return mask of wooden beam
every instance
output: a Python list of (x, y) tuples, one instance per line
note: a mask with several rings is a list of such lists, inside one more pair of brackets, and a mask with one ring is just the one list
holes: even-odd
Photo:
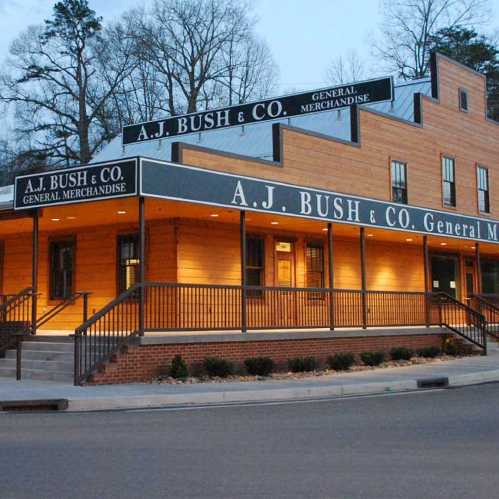
[(38, 210), (35, 210), (32, 215), (33, 222), (32, 237), (32, 294), (32, 301), (31, 320), (32, 334), (36, 334), (37, 328), (37, 304), (38, 282), (38, 270), (39, 248), (39, 215)]
[(475, 243), (475, 260), (476, 264), (477, 282), (477, 294), (481, 294), (483, 292), (482, 285), (483, 285), (482, 278), (481, 260), (480, 249), (480, 243), (476, 242), (478, 243)]
[(334, 330), (334, 325), (335, 321), (334, 314), (334, 270), (333, 247), (333, 234), (332, 223), (329, 222), (327, 226), (328, 244), (328, 262), (329, 284), (330, 293), (329, 308), (329, 313), (330, 331)]
[(423, 236), (423, 240), (424, 278), (425, 300), (425, 317), (426, 327), (430, 327), (430, 304), (429, 300), (430, 298), (429, 293), (431, 292), (430, 285), (430, 266), (429, 253), (428, 236)]
[(247, 330), (247, 312), (246, 295), (247, 277), (246, 264), (247, 260), (246, 249), (246, 220), (245, 211), (241, 209), (240, 216), (240, 252), (241, 274), (241, 331), (246, 334)]
[(367, 292), (366, 265), (366, 249), (365, 232), (365, 228), (361, 226), (360, 231), (360, 253), (361, 275), (361, 287), (362, 309), (362, 325), (363, 329), (367, 328), (368, 317), (367, 298), (366, 292)]
[(145, 255), (145, 200), (143, 196), (139, 196), (139, 276), (140, 290), (139, 297), (140, 295), (139, 312), (139, 335), (143, 337), (145, 328)]

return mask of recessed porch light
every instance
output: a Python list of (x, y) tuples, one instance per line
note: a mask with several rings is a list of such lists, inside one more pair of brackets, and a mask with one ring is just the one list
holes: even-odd
[(440, 244), (441, 246), (445, 246), (448, 244), (444, 242), (441, 242)]
[(408, 242), (412, 242), (413, 240), (413, 238), (406, 238), (405, 241)]
[(367, 237), (374, 237), (374, 235), (369, 233), (368, 235), (367, 233)]
[(327, 233), (328, 229), (327, 228), (323, 228), (322, 231), (326, 231)]
[(474, 246), (470, 246), (470, 249), (476, 249), (476, 247)]
[(60, 220), (60, 218), (51, 218), (51, 221), (55, 222), (59, 222)]
[(271, 225), (277, 225), (280, 223), (276, 221), (271, 221), (271, 223), (270, 221)]
[(216, 218), (219, 217), (219, 214), (215, 213), (211, 214), (210, 213), (210, 217)]
[(74, 220), (77, 218), (74, 216), (67, 216), (66, 219), (69, 220)]
[(119, 215), (123, 215), (127, 213), (125, 210), (118, 210), (117, 213)]

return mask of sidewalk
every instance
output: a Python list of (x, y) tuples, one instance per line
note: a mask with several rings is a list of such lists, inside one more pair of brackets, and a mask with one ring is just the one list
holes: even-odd
[(423, 365), (398, 368), (389, 368), (353, 373), (347, 373), (297, 380), (185, 384), (174, 385), (168, 384), (137, 384), (76, 387), (68, 384), (27, 380), (18, 382), (7, 378), (0, 378), (0, 404), (10, 401), (29, 400), (66, 399), (68, 403), (67, 411), (80, 411), (128, 409), (250, 402), (262, 402), (334, 397), (357, 395), (405, 392), (419, 389), (417, 381), (435, 378), (448, 378), (448, 385), (453, 387), (477, 384), (486, 382), (499, 381), (499, 350), (493, 349), (487, 357), (471, 357)]

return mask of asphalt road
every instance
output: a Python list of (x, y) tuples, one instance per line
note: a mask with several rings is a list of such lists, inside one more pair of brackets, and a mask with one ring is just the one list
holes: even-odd
[(100, 499), (117, 498), (338, 498), (423, 499), (444, 498), (491, 499), (499, 496), (499, 388), (497, 384), (419, 394), (275, 405), (225, 407), (190, 410), (121, 412), (82, 414), (0, 414), (0, 498)]

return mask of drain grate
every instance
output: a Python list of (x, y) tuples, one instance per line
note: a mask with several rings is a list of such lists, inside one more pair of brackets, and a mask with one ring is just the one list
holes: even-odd
[(22, 412), (47, 411), (57, 411), (66, 410), (68, 406), (68, 399), (40, 399), (38, 400), (26, 400), (4, 401), (0, 401), (0, 411)]
[(449, 385), (449, 381), (448, 377), (437, 377), (435, 378), (429, 378), (417, 380), (417, 384), (418, 388), (447, 388)]

